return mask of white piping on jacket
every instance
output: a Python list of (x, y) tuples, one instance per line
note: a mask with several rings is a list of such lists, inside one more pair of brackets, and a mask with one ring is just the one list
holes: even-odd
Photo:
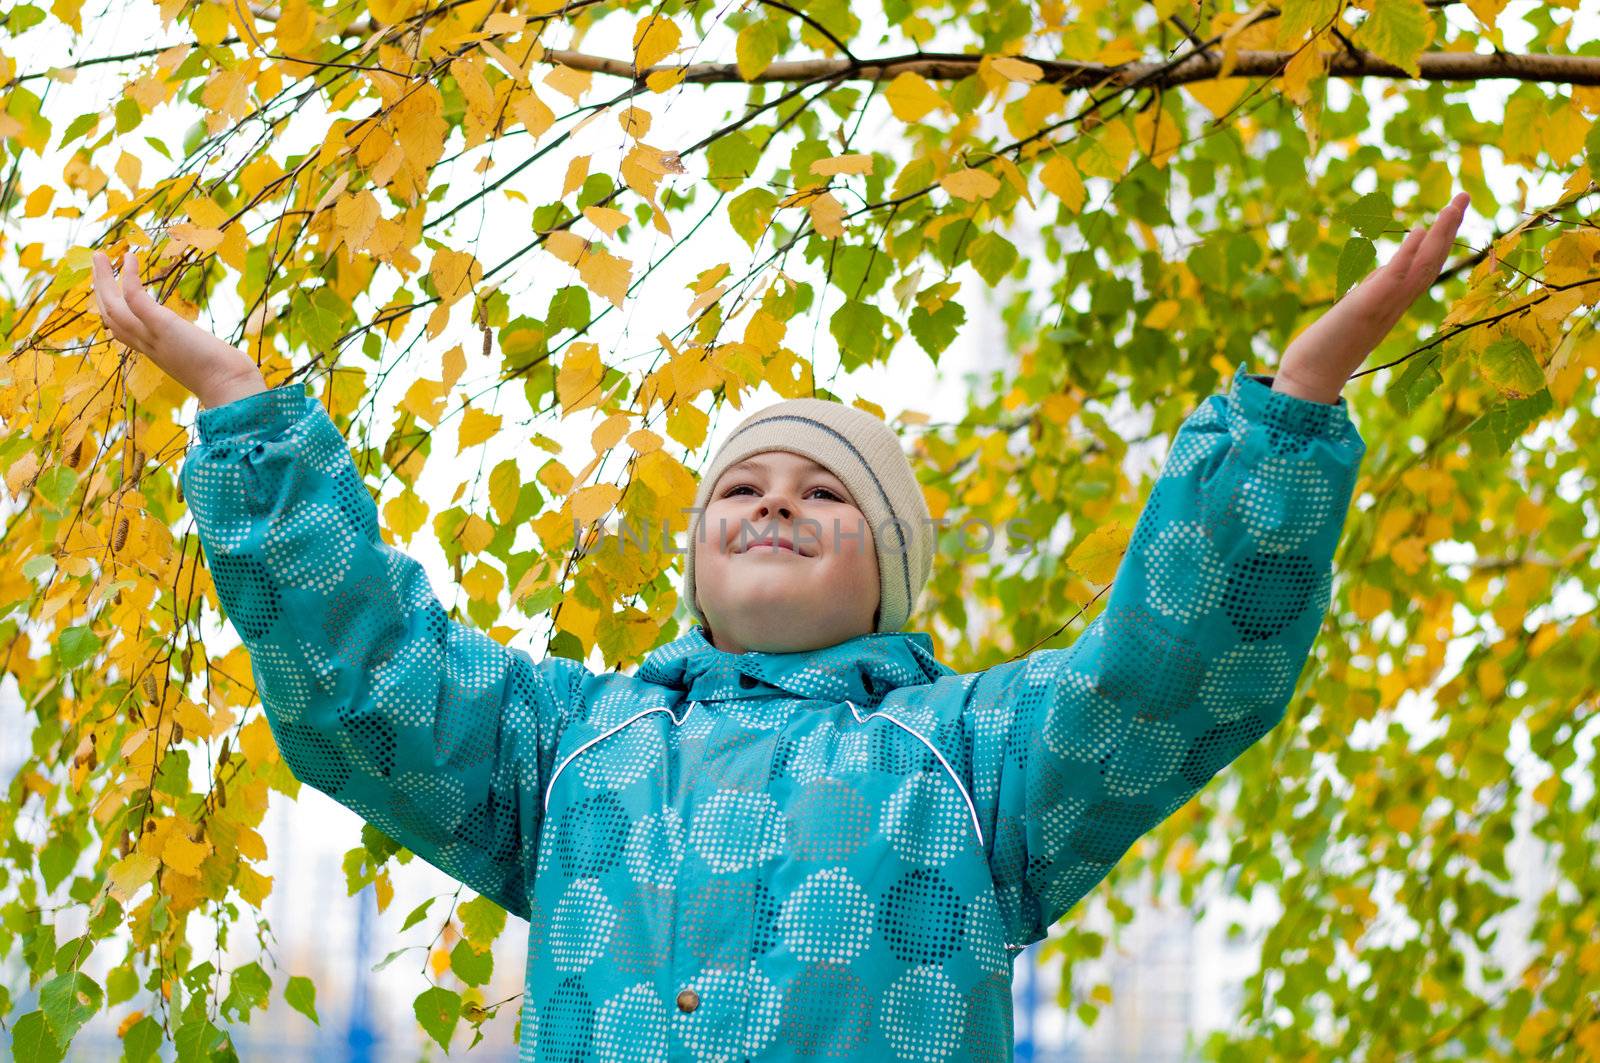
[(694, 704), (691, 701), (682, 718), (675, 716), (667, 706), (656, 706), (644, 709), (613, 727), (584, 742), (558, 765), (552, 775), (544, 796), (543, 807), (547, 811), (552, 791), (556, 781), (563, 770), (580, 754), (597, 743), (647, 715), (657, 712), (664, 712), (672, 719), (674, 726), (680, 725), (689, 716)]
[(918, 732), (895, 717), (881, 712), (871, 713), (863, 717), (854, 704), (854, 702), (846, 701), (859, 724), (871, 719), (884, 718), (916, 738), (933, 753), (951, 779), (967, 805), (980, 846), (985, 844), (978, 814), (971, 796), (948, 761), (934, 744)]

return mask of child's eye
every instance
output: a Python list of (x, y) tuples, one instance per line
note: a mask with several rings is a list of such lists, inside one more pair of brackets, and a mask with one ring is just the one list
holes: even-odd
[[(731, 497), (737, 492), (744, 490), (754, 490), (749, 484), (736, 484), (726, 489), (721, 497)], [(843, 498), (829, 488), (822, 486), (818, 486), (811, 489), (807, 494), (818, 491), (824, 492), (835, 501), (844, 502)]]

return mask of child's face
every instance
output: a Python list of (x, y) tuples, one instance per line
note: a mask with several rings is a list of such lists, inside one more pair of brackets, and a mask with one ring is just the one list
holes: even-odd
[[(714, 645), (728, 652), (794, 652), (829, 646), (875, 629), (879, 594), (878, 563), (870, 525), (841, 480), (809, 458), (785, 451), (760, 452), (724, 470), (710, 494), (695, 549), (696, 595)], [(760, 544), (768, 536), (789, 540), (794, 550)]]

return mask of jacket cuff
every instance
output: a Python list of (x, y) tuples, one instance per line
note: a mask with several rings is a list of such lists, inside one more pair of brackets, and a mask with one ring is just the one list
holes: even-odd
[(246, 441), (270, 439), (282, 434), (302, 416), (313, 399), (307, 393), (304, 381), (288, 383), (236, 399), (217, 406), (201, 409), (195, 418), (201, 444), (223, 441)]
[(1229, 397), (1246, 415), (1250, 421), (1264, 423), (1282, 430), (1305, 436), (1336, 438), (1354, 430), (1347, 401), (1342, 395), (1333, 403), (1325, 403), (1272, 390), (1275, 375), (1249, 373), (1245, 362), (1240, 362), (1230, 384)]

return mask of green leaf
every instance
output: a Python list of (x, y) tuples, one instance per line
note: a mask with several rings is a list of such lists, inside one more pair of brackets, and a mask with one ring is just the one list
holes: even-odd
[(51, 465), (40, 474), (35, 484), (35, 492), (55, 509), (62, 509), (71, 497), (78, 481), (78, 475), (74, 469), (64, 465)]
[(1479, 369), (1486, 380), (1504, 395), (1513, 398), (1524, 398), (1546, 387), (1544, 371), (1525, 342), (1514, 336), (1506, 336), (1488, 346), (1478, 357)]
[(971, 242), (968, 248), (968, 259), (982, 278), (993, 288), (1009, 271), (1018, 259), (1018, 251), (1006, 238), (990, 230)]
[(251, 1010), (266, 1007), (271, 989), (271, 978), (259, 963), (253, 961), (236, 968), (230, 975), (229, 992), (220, 1005), (221, 1011), (242, 1023), (248, 1023)]
[(775, 212), (778, 201), (776, 194), (763, 186), (748, 189), (733, 199), (728, 205), (728, 217), (731, 228), (753, 249), (761, 239)]
[(106, 1005), (111, 1006), (132, 999), (140, 986), (138, 974), (131, 959), (113, 969), (106, 975)]
[(1421, 0), (1383, 0), (1373, 4), (1371, 13), (1357, 28), (1352, 38), (1353, 43), (1402, 68), (1414, 79), (1421, 72), (1416, 58), (1433, 39), (1435, 31), (1429, 11)]
[(35, 1011), (22, 1015), (11, 1026), (11, 1054), (16, 1063), (60, 1063), (66, 1053), (56, 1040), (42, 1011)]
[(1394, 208), (1391, 200), (1378, 191), (1364, 196), (1354, 204), (1344, 210), (1342, 217), (1344, 221), (1363, 236), (1370, 238), (1380, 235), (1394, 220)]
[(291, 1007), (305, 1015), (318, 1025), (321, 1025), (315, 1007), (315, 986), (310, 978), (303, 976), (290, 976), (284, 990), (284, 999)]
[(742, 184), (754, 174), (761, 161), (760, 145), (754, 140), (747, 129), (739, 129), (717, 139), (706, 149), (707, 171), (707, 180), (720, 191), (730, 191)]
[(1444, 383), (1442, 375), (1432, 360), (1423, 355), (1409, 359), (1403, 371), (1386, 394), (1391, 405), (1404, 412), (1411, 412), (1423, 405), (1427, 398)]
[(162, 1028), (150, 1015), (145, 1015), (130, 1027), (122, 1038), (124, 1047), (123, 1056), (125, 1063), (144, 1063), (153, 1058), (159, 1058), (159, 1050), (163, 1040)]
[(587, 290), (580, 286), (569, 285), (557, 290), (552, 297), (546, 317), (546, 324), (551, 336), (565, 329), (577, 329), (589, 323), (592, 316)]
[(76, 668), (88, 661), (100, 649), (101, 641), (87, 625), (79, 625), (64, 629), (57, 639), (57, 654), (63, 668), (69, 670)]
[(396, 949), (387, 954), (384, 959), (372, 967), (373, 972), (380, 971), (386, 967), (393, 961), (403, 954), (414, 949), (423, 947), (414, 945), (412, 946), (404, 946)]
[(779, 38), (777, 26), (773, 20), (762, 19), (738, 31), (735, 47), (737, 68), (741, 77), (747, 81), (752, 80), (767, 68), (776, 56), (779, 48)]
[(178, 1063), (214, 1063), (220, 1054), (223, 1058), (232, 1059), (238, 1058), (230, 1052), (224, 1053), (223, 1048), (228, 1042), (227, 1034), (202, 1016), (191, 1019), (178, 1028), (174, 1035), (174, 1042)]
[(409, 913), (399, 931), (403, 932), (422, 920), (437, 897), (430, 897), (420, 904)]
[(476, 986), (487, 984), (493, 972), (493, 953), (486, 949), (480, 952), (471, 942), (460, 939), (453, 948), (451, 954), (451, 967), (466, 984)]
[(99, 1010), (103, 996), (101, 988), (92, 978), (80, 972), (69, 972), (57, 976), (44, 983), (39, 992), (40, 1006), (58, 1042), (64, 1046), (68, 1045), (83, 1024)]
[(930, 313), (920, 304), (914, 307), (909, 317), (909, 329), (914, 339), (937, 365), (938, 357), (953, 341), (965, 319), (964, 309), (955, 301), (947, 299), (936, 312)]
[(450, 1039), (460, 1015), (461, 999), (458, 993), (435, 985), (419, 994), (414, 1003), (415, 1013), (420, 1026), (448, 1053)]
[(484, 896), (479, 896), (461, 905), (456, 912), (461, 921), (466, 939), (477, 946), (486, 947), (492, 944), (504, 929), (507, 913), (499, 904)]
[(852, 299), (846, 301), (830, 318), (829, 329), (839, 346), (843, 365), (847, 369), (875, 361), (885, 346), (883, 339), (884, 317), (875, 305)]
[(367, 852), (370, 864), (376, 869), (402, 847), (400, 843), (370, 823), (363, 823), (361, 830), (362, 843)]
[(1352, 236), (1344, 244), (1337, 265), (1335, 290), (1336, 298), (1341, 297), (1370, 273), (1376, 266), (1376, 248), (1372, 241), (1362, 236)]
[(75, 866), (81, 851), (81, 841), (70, 830), (52, 836), (38, 852), (39, 867), (47, 890), (53, 892)]

